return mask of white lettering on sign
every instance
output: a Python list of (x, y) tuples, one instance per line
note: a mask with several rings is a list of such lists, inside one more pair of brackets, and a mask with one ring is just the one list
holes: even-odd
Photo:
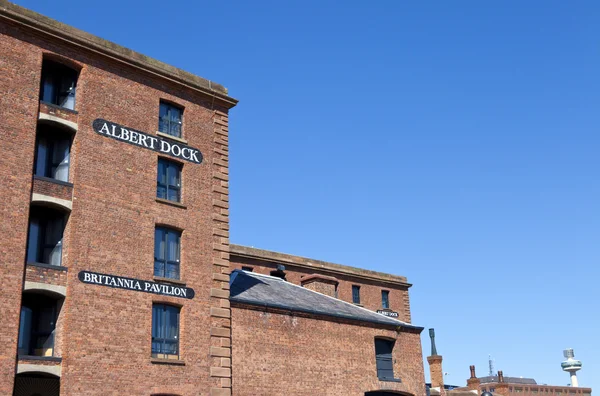
[(93, 128), (98, 134), (110, 137), (114, 139), (126, 142), (133, 145), (145, 148), (165, 154), (180, 159), (198, 164), (202, 162), (203, 157), (199, 150), (178, 142), (167, 140), (165, 138), (152, 136), (142, 132), (136, 131), (102, 119), (96, 119), (93, 123)]
[(194, 297), (195, 294), (193, 289), (186, 287), (148, 281), (142, 281), (130, 278), (103, 274), (94, 273), (86, 271), (81, 271), (78, 276), (79, 280), (84, 283), (91, 284), (96, 284), (120, 289), (140, 291), (149, 293), (173, 296), (190, 299)]

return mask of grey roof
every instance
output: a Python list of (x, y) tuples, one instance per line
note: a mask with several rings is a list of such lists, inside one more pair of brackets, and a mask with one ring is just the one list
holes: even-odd
[[(537, 383), (534, 379), (530, 378), (507, 377), (505, 375), (504, 380), (504, 382), (510, 384), (519, 384), (536, 385)], [(481, 383), (483, 384), (488, 383), (497, 383), (498, 381), (498, 376), (487, 376), (485, 377), (481, 377), (479, 378)]]
[(377, 313), (369, 310), (311, 290), (291, 283), (279, 278), (240, 270), (236, 270), (231, 273), (230, 300), (235, 302), (313, 314), (386, 325), (399, 326), (422, 330), (422, 328)]

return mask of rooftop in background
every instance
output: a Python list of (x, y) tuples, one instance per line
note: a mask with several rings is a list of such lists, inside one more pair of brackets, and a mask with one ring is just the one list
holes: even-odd
[(115, 60), (144, 70), (150, 73), (186, 86), (227, 103), (231, 107), (237, 103), (236, 99), (230, 97), (226, 88), (221, 85), (139, 53), (55, 20), (4, 0), (0, 0), (0, 18), (4, 18), (29, 27), (42, 33), (67, 41), (72, 45), (105, 55)]
[(239, 270), (234, 270), (231, 276), (230, 301), (252, 305), (303, 313), (326, 316), (350, 320), (402, 327), (411, 329), (422, 330), (422, 328), (385, 316), (355, 305), (308, 289), (288, 282), (280, 278)]
[(230, 254), (254, 259), (287, 265), (295, 266), (308, 269), (318, 269), (324, 272), (329, 272), (332, 276), (341, 275), (350, 275), (369, 280), (381, 282), (386, 282), (410, 287), (412, 285), (408, 283), (406, 277), (379, 272), (317, 260), (299, 256), (292, 255), (245, 246), (230, 244)]
[[(510, 384), (522, 384), (535, 385), (538, 383), (534, 379), (530, 378), (509, 377), (505, 376), (504, 378), (504, 382)], [(482, 384), (491, 383), (498, 383), (498, 375), (495, 376), (478, 377)]]

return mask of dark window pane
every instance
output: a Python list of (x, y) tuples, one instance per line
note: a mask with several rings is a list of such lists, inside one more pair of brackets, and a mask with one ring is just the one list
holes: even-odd
[(181, 137), (182, 109), (173, 105), (162, 102), (161, 101), (159, 109), (159, 131), (176, 137)]
[(352, 293), (353, 303), (358, 304), (360, 304), (360, 287), (356, 285), (353, 285), (352, 288)]
[(159, 304), (154, 304), (153, 307), (152, 334), (152, 355), (160, 357), (167, 357), (165, 355), (178, 355), (179, 329), (179, 308), (167, 305)]
[(378, 378), (383, 379), (394, 379), (393, 368), (393, 360), (392, 353), (394, 345), (393, 341), (382, 339), (375, 339), (376, 362)]
[(62, 241), (64, 229), (64, 214), (51, 209), (36, 207), (32, 207), (30, 214), (28, 243), (27, 252), (27, 261), (32, 262), (37, 262), (60, 266), (62, 255)]
[(155, 276), (167, 277), (174, 279), (179, 279), (180, 256), (180, 239), (181, 233), (178, 231), (162, 227), (157, 227), (155, 231), (155, 257), (154, 272)]
[(179, 202), (181, 198), (180, 194), (181, 184), (181, 165), (161, 158), (158, 161), (157, 184), (157, 197), (174, 201)]
[(55, 128), (45, 125), (39, 125), (37, 133), (37, 137), (35, 163), (34, 170), (35, 175), (52, 178), (63, 181), (68, 181), (69, 175), (71, 136)]
[(386, 290), (382, 291), (382, 305), (383, 309), (389, 309), (389, 291), (384, 291)]
[(54, 62), (48, 60), (44, 60), (42, 66), (42, 80), (40, 96), (40, 100), (69, 109), (74, 109), (75, 105), (75, 96), (78, 73), (74, 70), (64, 65)]

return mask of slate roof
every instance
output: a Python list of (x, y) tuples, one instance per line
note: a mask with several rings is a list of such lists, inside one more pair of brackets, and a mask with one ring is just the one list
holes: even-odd
[(230, 288), (230, 301), (259, 306), (288, 310), (298, 312), (314, 314), (385, 325), (389, 325), (422, 330), (423, 328), (406, 323), (377, 313), (369, 310), (311, 290), (291, 283), (279, 278), (240, 270), (236, 270), (231, 273)]
[[(519, 384), (536, 385), (537, 383), (534, 379), (530, 378), (509, 377), (505, 376), (504, 378), (504, 382), (510, 384)], [(497, 383), (498, 381), (498, 376), (488, 376), (484, 377), (479, 377), (481, 384), (490, 383)]]

